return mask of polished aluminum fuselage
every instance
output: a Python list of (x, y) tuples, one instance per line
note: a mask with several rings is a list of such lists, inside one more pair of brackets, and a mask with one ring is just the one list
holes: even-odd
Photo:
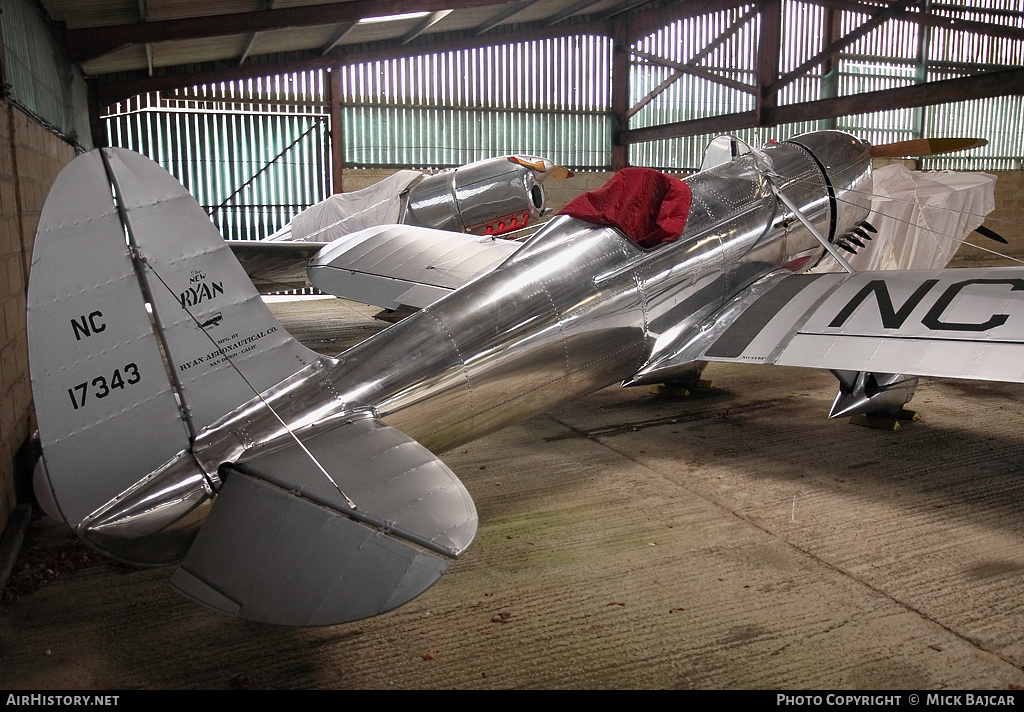
[(860, 194), (871, 177), (866, 145), (842, 134), (811, 134), (814, 153), (795, 143), (772, 144), (761, 154), (744, 156), (688, 179), (694, 199), (685, 230), (676, 242), (649, 250), (638, 248), (613, 227), (600, 227), (565, 216), (558, 217), (502, 265), (335, 359), (321, 359), (209, 427), (193, 442), (193, 455), (210, 476), (221, 463), (243, 461), (290, 442), (281, 419), (298, 435), (327, 430), (353, 418), (374, 414), (438, 453), (544, 411), (571, 398), (629, 379), (645, 364), (698, 333), (726, 301), (769, 274), (810, 267), (824, 249), (779, 201), (763, 175), (770, 170), (772, 181), (824, 235), (833, 235), (867, 216)]

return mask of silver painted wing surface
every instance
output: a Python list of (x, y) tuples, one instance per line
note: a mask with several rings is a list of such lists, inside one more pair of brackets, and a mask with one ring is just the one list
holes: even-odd
[(320, 252), (309, 265), (308, 276), (313, 285), (325, 292), (341, 297), (391, 309), (407, 306), (417, 308), (425, 307), (498, 265), (521, 247), (523, 243), (405, 225), (388, 225), (367, 229), (339, 239)]
[(850, 274), (800, 275), (767, 278), (725, 306), (700, 331), (658, 364), (650, 364), (633, 378), (635, 383), (671, 365), (696, 360), (747, 362), (856, 371), (865, 371), (1001, 381), (1024, 382), (1024, 267), (864, 273)]

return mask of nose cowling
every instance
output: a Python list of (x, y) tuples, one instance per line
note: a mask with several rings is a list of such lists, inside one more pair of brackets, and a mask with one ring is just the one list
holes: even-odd
[(821, 131), (794, 136), (786, 141), (804, 148), (812, 154), (822, 169), (828, 184), (833, 217), (828, 238), (832, 240), (855, 227), (871, 209), (872, 183), (870, 145), (852, 135), (838, 131)]

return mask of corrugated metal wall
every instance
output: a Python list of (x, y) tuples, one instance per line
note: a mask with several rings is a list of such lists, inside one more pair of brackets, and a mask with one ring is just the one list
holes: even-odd
[(58, 44), (53, 38), (39, 9), (27, 0), (2, 0), (2, 28), (6, 79), (11, 98), (29, 112), (69, 139), (86, 148), (91, 148), (86, 84), (79, 70), (66, 62)]
[[(342, 105), (339, 130), (346, 168), (411, 167), (438, 169), (507, 153), (535, 153), (578, 169), (604, 169), (609, 165), (611, 145), (609, 107), (611, 41), (605, 37), (579, 36), (353, 65), (341, 68)], [(109, 108), (105, 118), (110, 142), (145, 154), (170, 170), (202, 204), (226, 237), (258, 240), (283, 226), (299, 210), (331, 194), (327, 72), (311, 72), (139, 97)]]
[[(990, 99), (939, 105), (928, 108), (924, 115), (922, 129), (925, 136), (947, 136), (964, 135), (983, 136), (989, 140), (989, 146), (972, 152), (972, 157), (949, 156), (923, 159), (922, 166), (926, 168), (945, 168), (971, 170), (997, 170), (1024, 168), (1024, 96), (1005, 96)], [(997, 65), (1024, 66), (1024, 42), (941, 28), (929, 30), (927, 80), (939, 80), (966, 76), (980, 69), (993, 68)], [(996, 23), (1024, 29), (1024, 4), (1019, 0), (976, 0), (965, 7), (954, 4), (933, 3), (934, 13), (962, 19)]]
[(580, 169), (603, 169), (610, 164), (610, 81), (611, 41), (605, 37), (581, 36), (520, 43), (369, 63), (342, 67), (342, 111), (341, 119), (346, 165), (354, 167), (406, 166), (432, 168), (457, 165), (511, 152), (537, 154)]
[(283, 227), (296, 213), (331, 194), (329, 120), (324, 100), (325, 72), (318, 71), (205, 86), (164, 95), (156, 94), (141, 96), (111, 107), (106, 119), (111, 145), (129, 148), (148, 156), (165, 167), (194, 195), (226, 238), (237, 239), (259, 239)]

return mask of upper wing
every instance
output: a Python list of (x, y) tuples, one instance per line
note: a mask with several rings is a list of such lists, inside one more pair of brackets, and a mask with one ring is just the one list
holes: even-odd
[(651, 381), (655, 374), (692, 360), (728, 361), (1002, 381), (1024, 382), (1024, 267), (803, 275), (769, 278), (726, 305), (704, 329), (647, 366), (633, 378), (633, 382)]
[(523, 243), (404, 225), (387, 225), (367, 229), (340, 238), (319, 253), (309, 265), (308, 273), (311, 284), (332, 295), (394, 309), (403, 305), (418, 308), (425, 307), (481, 274), (494, 268), (521, 247)]
[(228, 240), (226, 242), (258, 290), (262, 293), (307, 287), (309, 285), (306, 272), (309, 261), (330, 242), (275, 242), (260, 240)]

